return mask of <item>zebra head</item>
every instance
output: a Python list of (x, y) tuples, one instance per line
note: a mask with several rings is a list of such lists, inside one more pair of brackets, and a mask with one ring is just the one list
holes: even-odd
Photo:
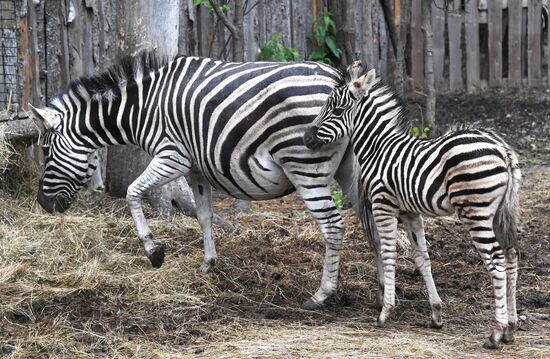
[(57, 108), (49, 107), (38, 109), (29, 104), (33, 118), (42, 132), (42, 149), (44, 156), (44, 168), (39, 183), (37, 198), (38, 203), (49, 213), (59, 212), (61, 213), (68, 209), (74, 196), (78, 191), (89, 179), (93, 173), (90, 163), (93, 159), (92, 149), (75, 145), (66, 134), (64, 127), (66, 112)]
[(344, 136), (350, 136), (355, 105), (363, 97), (367, 94), (369, 90), (376, 80), (376, 74), (375, 69), (372, 69), (365, 74), (361, 75), (360, 63), (355, 62), (348, 67), (346, 75), (347, 79), (346, 83), (341, 86), (334, 88), (312, 125), (306, 132), (304, 136), (304, 144), (310, 149), (317, 149), (324, 144), (335, 142)]

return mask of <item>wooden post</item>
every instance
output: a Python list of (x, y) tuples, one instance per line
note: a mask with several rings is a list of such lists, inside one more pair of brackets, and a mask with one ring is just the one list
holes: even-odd
[(433, 40), (433, 51), (434, 69), (435, 85), (437, 89), (445, 89), (446, 87), (444, 75), (445, 53), (445, 16), (444, 1), (440, 0), (433, 0), (432, 5), (432, 18)]
[(488, 19), (489, 41), (489, 59), (490, 63), (489, 72), (489, 85), (496, 87), (500, 86), (502, 81), (502, 2), (494, 0), (488, 2)]
[(508, 86), (514, 88), (518, 88), (522, 86), (521, 58), (522, 54), (521, 38), (522, 28), (522, 0), (508, 0), (508, 15), (509, 19), (508, 36), (508, 62)]
[(426, 101), (425, 124), (435, 125), (436, 96), (434, 83), (433, 56), (432, 50), (433, 48), (433, 32), (431, 26), (431, 0), (422, 0), (422, 29), (424, 36), (424, 70), (426, 94)]
[(480, 86), (480, 68), (479, 45), (479, 35), (478, 10), (477, 1), (466, 1), (465, 21), (466, 41), (466, 55), (467, 87), (468, 91), (478, 90)]
[(541, 0), (530, 0), (528, 6), (528, 43), (527, 47), (528, 69), (528, 83), (529, 87), (539, 87), (541, 83), (541, 7), (542, 5)]
[(462, 69), (462, 52), (461, 48), (462, 36), (462, 14), (459, 12), (461, 0), (454, 0), (454, 5), (453, 10), (448, 13), (448, 23), (449, 45), (449, 85), (451, 90), (458, 90), (463, 88)]
[(413, 79), (414, 88), (420, 89), (424, 87), (424, 47), (422, 31), (422, 17), (421, 0), (412, 0), (411, 13), (411, 63), (412, 67), (411, 71), (411, 75)]

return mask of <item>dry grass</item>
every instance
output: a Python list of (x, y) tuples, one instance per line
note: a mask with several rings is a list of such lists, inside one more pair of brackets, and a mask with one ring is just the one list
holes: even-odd
[[(495, 353), (481, 349), (492, 314), (489, 282), (461, 227), (451, 219), (428, 220), (435, 279), (444, 303), (444, 328), (438, 332), (429, 328), (429, 311), (424, 286), (405, 250), (401, 252), (398, 267), (398, 306), (394, 317), (383, 330), (372, 327), (377, 311), (371, 304), (376, 296), (376, 280), (373, 257), (351, 212), (345, 212), (347, 226), (340, 286), (337, 295), (329, 300), (325, 309), (313, 312), (300, 309), (300, 304), (315, 291), (319, 283), (324, 247), (320, 235), (310, 217), (302, 215), (303, 205), (293, 196), (276, 201), (255, 203), (251, 214), (224, 214), (245, 229), (239, 236), (231, 236), (216, 230), (219, 264), (212, 274), (206, 276), (195, 272), (202, 259), (202, 241), (199, 227), (194, 220), (176, 216), (169, 221), (152, 218), (150, 224), (158, 242), (167, 246), (167, 260), (160, 270), (152, 270), (134, 235), (133, 224), (124, 201), (111, 199), (102, 195), (83, 195), (67, 215), (46, 216), (32, 199), (0, 197), (0, 357), (13, 358), (72, 357), (141, 358), (235, 358), (310, 357), (417, 358), (490, 357)], [(524, 222), (522, 265), (518, 295), (520, 312), (526, 319), (514, 345), (506, 346), (497, 353), (505, 357), (517, 358), (550, 357), (548, 245), (548, 169), (526, 176), (526, 189), (523, 194)], [(227, 200), (217, 204), (219, 213), (232, 203)]]
[(0, 175), (6, 171), (13, 162), (12, 157), (13, 159), (14, 151), (13, 147), (7, 139), (4, 126), (0, 126)]

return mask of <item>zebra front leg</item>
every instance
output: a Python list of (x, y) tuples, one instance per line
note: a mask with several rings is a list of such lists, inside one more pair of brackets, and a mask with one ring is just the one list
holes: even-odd
[(380, 253), (383, 266), (384, 280), (384, 298), (382, 310), (375, 325), (382, 327), (395, 306), (395, 268), (397, 257), (397, 218), (394, 214), (388, 213), (385, 209), (381, 210), (373, 207), (374, 220), (380, 237)]
[[(493, 216), (488, 216), (487, 220), (474, 223), (468, 223), (470, 227), (470, 232), (474, 245), (483, 261), (491, 277), (494, 291), (496, 325), (487, 341), (482, 346), (487, 349), (495, 349), (499, 347), (504, 333), (508, 326), (507, 297), (506, 259), (503, 251), (496, 239), (492, 226), (493, 220)], [(483, 217), (483, 213), (476, 213), (476, 216)]]
[(198, 271), (205, 273), (209, 272), (216, 263), (217, 257), (214, 241), (212, 235), (212, 222), (213, 214), (211, 196), (211, 186), (202, 175), (195, 173), (191, 173), (190, 178), (196, 206), (196, 211), (197, 219), (201, 227), (203, 233), (204, 253), (204, 257), (202, 265), (199, 267)]
[(321, 282), (321, 285), (314, 295), (303, 304), (303, 309), (313, 310), (322, 306), (325, 300), (336, 291), (340, 264), (340, 257), (343, 238), (343, 220), (332, 199), (331, 192), (327, 185), (326, 186), (311, 188), (298, 187), (298, 191), (305, 203), (309, 211), (316, 221), (323, 235), (325, 241), (326, 249)]
[(409, 213), (401, 216), (400, 217), (406, 227), (408, 236), (411, 243), (413, 252), (412, 253), (416, 266), (422, 275), (428, 292), (429, 302), (431, 307), (432, 327), (440, 329), (442, 327), (441, 306), (441, 300), (439, 296), (432, 276), (431, 265), (426, 243), (422, 216), (418, 214)]
[(148, 190), (165, 184), (183, 175), (181, 172), (167, 172), (166, 169), (173, 170), (174, 166), (166, 167), (165, 161), (161, 158), (155, 157), (144, 171), (128, 188), (126, 197), (136, 228), (137, 235), (143, 246), (146, 255), (150, 261), (153, 267), (158, 268), (162, 266), (165, 255), (165, 247), (162, 245), (156, 245), (153, 239), (153, 235), (150, 230), (143, 212), (141, 202), (144, 193)]
[(508, 248), (505, 253), (506, 257), (507, 290), (506, 297), (507, 297), (508, 325), (505, 330), (501, 341), (507, 344), (514, 342), (514, 332), (518, 326), (518, 322), (516, 304), (516, 286), (518, 270), (518, 257), (516, 248)]

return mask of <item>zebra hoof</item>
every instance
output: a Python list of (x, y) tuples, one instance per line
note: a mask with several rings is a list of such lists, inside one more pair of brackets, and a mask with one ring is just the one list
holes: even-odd
[(509, 328), (506, 328), (502, 337), (501, 340), (504, 344), (509, 344), (513, 343), (515, 339), (514, 338), (513, 330), (508, 327)]
[(302, 304), (302, 308), (306, 310), (315, 310), (320, 308), (324, 305), (323, 304), (318, 302), (312, 298), (311, 298)]
[(498, 341), (496, 340), (495, 339), (494, 335), (491, 335), (484, 343), (482, 348), (494, 350), (495, 349), (499, 349), (500, 347), (500, 345)]
[(443, 326), (442, 322), (436, 322), (432, 320), (431, 324), (430, 325), (431, 328), (436, 329), (441, 329)]
[(197, 270), (197, 272), (206, 274), (209, 273), (216, 264), (216, 259), (212, 259), (208, 260), (205, 260)]
[(383, 328), (385, 326), (385, 322), (379, 318), (374, 322), (375, 327)]
[(160, 268), (162, 265), (164, 261), (165, 255), (165, 246), (163, 245), (156, 245), (152, 250), (147, 256), (151, 263), (154, 268)]

